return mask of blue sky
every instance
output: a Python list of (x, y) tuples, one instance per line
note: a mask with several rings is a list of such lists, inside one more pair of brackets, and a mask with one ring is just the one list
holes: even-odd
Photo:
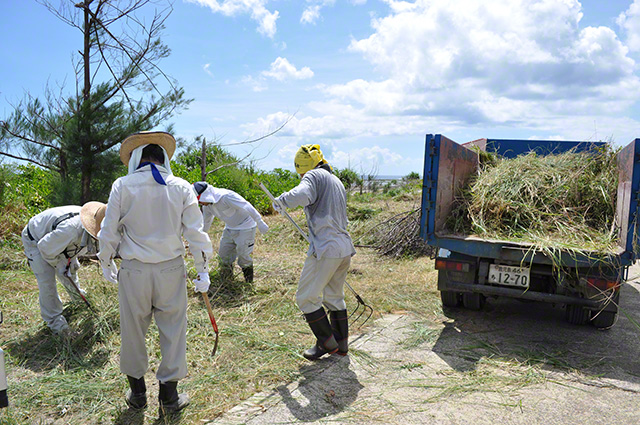
[[(332, 166), (381, 175), (401, 175), (422, 170), (425, 133), (440, 133), (460, 143), (483, 137), (536, 139), (609, 140), (623, 146), (640, 135), (640, 0), (414, 0), (175, 0), (173, 13), (167, 21), (163, 40), (172, 50), (171, 56), (160, 63), (163, 70), (178, 80), (193, 104), (173, 120), (176, 135), (189, 139), (201, 134), (224, 145), (258, 137), (278, 127), (287, 117), (292, 118), (282, 131), (264, 141), (251, 153), (259, 168), (270, 170), (278, 166), (293, 170), (292, 159), (299, 144), (318, 143)], [(1, 0), (0, 5), (0, 119), (7, 117), (25, 92), (41, 97), (47, 82), (50, 87), (64, 86), (67, 93), (74, 88), (71, 60), (81, 45), (81, 33), (65, 25), (38, 3), (30, 0)], [(228, 147), (240, 157), (250, 153), (250, 146)]]

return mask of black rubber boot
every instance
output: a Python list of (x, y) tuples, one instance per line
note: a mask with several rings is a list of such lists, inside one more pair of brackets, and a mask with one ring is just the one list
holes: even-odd
[(177, 381), (170, 381), (165, 383), (159, 382), (159, 412), (160, 416), (167, 415), (177, 412), (189, 405), (190, 401), (188, 395), (185, 393), (178, 394), (177, 389)]
[(245, 282), (249, 283), (253, 283), (254, 275), (254, 271), (253, 266), (250, 266), (242, 269), (245, 280)]
[(304, 315), (311, 329), (317, 340), (314, 346), (304, 351), (303, 356), (310, 360), (317, 360), (326, 354), (334, 354), (338, 349), (338, 344), (335, 338), (330, 324), (323, 307), (311, 313)]
[(143, 377), (137, 379), (130, 376), (127, 376), (130, 388), (126, 394), (126, 402), (129, 407), (136, 409), (142, 409), (147, 406), (146, 385)]
[(346, 308), (345, 310), (333, 311), (330, 312), (331, 324), (334, 336), (338, 344), (338, 349), (337, 354), (344, 356), (348, 354), (348, 316)]

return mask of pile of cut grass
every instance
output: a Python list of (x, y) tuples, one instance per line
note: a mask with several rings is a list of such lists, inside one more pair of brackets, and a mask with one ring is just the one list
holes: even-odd
[(546, 251), (560, 249), (582, 252), (610, 253), (615, 250), (617, 235), (615, 216), (618, 181), (616, 150), (609, 145), (586, 152), (569, 151), (564, 153), (541, 156), (533, 152), (510, 159), (482, 156), (477, 174), (472, 177), (456, 199), (446, 225), (448, 230), (456, 234), (472, 235), (490, 239), (498, 239), (531, 244), (535, 249)]

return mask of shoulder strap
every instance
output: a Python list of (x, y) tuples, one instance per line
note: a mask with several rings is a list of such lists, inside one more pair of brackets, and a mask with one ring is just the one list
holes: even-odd
[(71, 212), (57, 218), (54, 222), (52, 228), (52, 230), (55, 230), (57, 227), (59, 225), (66, 220), (75, 216), (79, 215), (79, 213), (77, 212)]

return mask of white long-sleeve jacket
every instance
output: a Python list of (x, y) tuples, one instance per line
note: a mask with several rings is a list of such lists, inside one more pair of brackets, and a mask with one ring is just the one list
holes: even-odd
[(208, 205), (203, 205), (203, 211), (204, 231), (208, 231), (215, 217), (217, 217), (225, 223), (225, 227), (230, 230), (241, 230), (254, 228), (259, 223), (263, 221), (262, 217), (258, 211), (247, 201), (240, 195), (233, 191), (225, 189), (218, 188), (208, 185), (200, 198), (201, 201), (212, 202)]
[(61, 260), (74, 257), (80, 252), (84, 233), (85, 232), (80, 219), (81, 206), (62, 206), (48, 209), (38, 214), (30, 219), (27, 225), (30, 234), (40, 253), (44, 260), (54, 267), (59, 264)]
[(303, 205), (309, 231), (310, 247), (307, 255), (315, 255), (319, 258), (342, 258), (354, 255), (356, 252), (347, 229), (346, 192), (343, 185), (339, 179), (326, 169), (319, 167), (305, 173), (299, 185), (281, 195), (276, 199), (287, 208), (294, 208)]
[(150, 166), (146, 165), (125, 176), (118, 179), (113, 183), (103, 222), (98, 237), (100, 244), (99, 258), (103, 266), (108, 265), (114, 256), (119, 243), (119, 253), (121, 258), (129, 260), (135, 259), (145, 263), (157, 263), (173, 259), (186, 253), (182, 236), (189, 242), (189, 248), (194, 258), (196, 271), (200, 272), (208, 272), (208, 262), (214, 253), (209, 237), (202, 229), (202, 215), (198, 207), (198, 202), (191, 185), (187, 181), (169, 174), (165, 168), (158, 165), (157, 168), (166, 182), (166, 186), (157, 183), (152, 176)]

